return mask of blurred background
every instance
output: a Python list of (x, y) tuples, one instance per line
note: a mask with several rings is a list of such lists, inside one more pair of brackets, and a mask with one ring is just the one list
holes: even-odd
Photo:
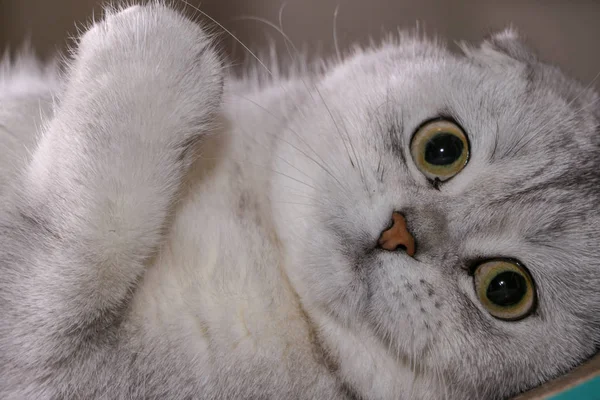
[[(600, 0), (536, 0), (473, 0), (453, 1), (429, 0), (236, 0), (188, 0), (189, 6), (182, 0), (174, 0), (181, 3), (182, 8), (193, 14), (193, 6), (200, 6), (202, 10), (232, 32), (244, 43), (255, 49), (273, 39), (281, 48), (281, 57), (287, 57), (287, 51), (279, 33), (267, 24), (247, 17), (265, 19), (279, 25), (279, 14), (281, 9), (283, 29), (299, 49), (304, 45), (310, 53), (330, 53), (334, 51), (333, 30), (335, 9), (339, 10), (336, 20), (338, 41), (342, 50), (354, 43), (366, 43), (370, 37), (381, 38), (383, 32), (392, 31), (399, 27), (409, 29), (418, 26), (427, 33), (440, 35), (450, 41), (459, 40), (478, 41), (485, 35), (510, 25), (519, 29), (543, 58), (557, 64), (585, 83), (590, 82), (600, 70)], [(9, 47), (14, 49), (28, 37), (42, 57), (46, 57), (65, 48), (67, 37), (76, 33), (75, 24), (88, 22), (93, 12), (99, 15), (102, 2), (97, 0), (0, 0), (0, 49)], [(233, 40), (224, 37), (223, 44), (233, 59), (244, 58), (244, 49)]]

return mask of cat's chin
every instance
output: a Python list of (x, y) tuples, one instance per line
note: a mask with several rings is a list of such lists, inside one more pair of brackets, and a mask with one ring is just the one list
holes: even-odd
[(390, 346), (374, 334), (372, 328), (365, 324), (356, 323), (349, 326), (341, 322), (327, 313), (316, 312), (311, 317), (317, 326), (319, 334), (319, 343), (324, 349), (326, 353), (331, 355), (331, 362), (339, 377), (362, 398), (431, 399), (443, 397), (443, 378), (440, 372), (427, 366), (417, 357), (412, 357), (401, 350), (392, 350)]

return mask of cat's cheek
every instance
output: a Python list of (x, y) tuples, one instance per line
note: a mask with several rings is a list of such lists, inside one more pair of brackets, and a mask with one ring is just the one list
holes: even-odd
[(373, 330), (380, 339), (397, 349), (401, 354), (407, 357), (421, 357), (424, 351), (431, 346), (434, 330), (439, 328), (440, 319), (438, 315), (443, 302), (437, 299), (438, 294), (434, 285), (430, 284), (427, 275), (420, 272), (415, 262), (410, 262), (408, 258), (397, 254), (392, 253), (383, 256), (372, 268), (367, 279), (369, 283), (369, 292), (367, 310), (364, 316)]
[(355, 268), (342, 253), (335, 251), (333, 242), (330, 247), (326, 243), (331, 239), (321, 236), (320, 240), (316, 238), (307, 238), (304, 246), (294, 247), (288, 254), (290, 261), (287, 266), (292, 283), (305, 304), (310, 307), (317, 307), (326, 310), (335, 316), (337, 320), (346, 324), (354, 320), (363, 313), (368, 295), (368, 279), (364, 279), (357, 275)]

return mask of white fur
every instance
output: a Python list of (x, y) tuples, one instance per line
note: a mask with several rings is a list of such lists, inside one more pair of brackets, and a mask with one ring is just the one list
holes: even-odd
[[(111, 14), (84, 34), (65, 82), (33, 61), (6, 62), (0, 71), (0, 146), (23, 163), (0, 163), (0, 191), (6, 189), (4, 262), (5, 276), (0, 299), (13, 317), (1, 331), (0, 395), (6, 399), (105, 396), (112, 398), (341, 398), (388, 399), (501, 398), (537, 384), (571, 367), (594, 351), (588, 324), (544, 295), (556, 289), (556, 282), (542, 278), (546, 267), (558, 274), (559, 255), (523, 242), (523, 237), (542, 215), (513, 208), (501, 222), (510, 221), (515, 230), (494, 230), (499, 218), (484, 200), (503, 194), (511, 181), (489, 159), (492, 153), (509, 149), (524, 131), (541, 130), (549, 120), (559, 127), (575, 115), (560, 95), (539, 91), (539, 110), (525, 110), (512, 100), (526, 90), (523, 62), (488, 43), (464, 57), (453, 56), (437, 44), (409, 37), (358, 53), (321, 74), (294, 75), (255, 85), (259, 77), (225, 78), (210, 37), (195, 24), (164, 6), (151, 4)], [(469, 275), (457, 267), (466, 255), (496, 256), (507, 252), (526, 261), (539, 283), (542, 315), (511, 324), (493, 319), (476, 300)], [(404, 164), (392, 148), (406, 146), (415, 127), (450, 106), (471, 134), (472, 156), (464, 172), (435, 192), (407, 154)], [(374, 249), (394, 210), (413, 208), (416, 238), (426, 244), (416, 258)], [(503, 166), (515, 176), (537, 167), (533, 159), (511, 159)], [(576, 128), (586, 133), (595, 123), (587, 114)], [(591, 264), (585, 253), (561, 261)], [(502, 356), (507, 336), (517, 353)], [(565, 349), (552, 356), (542, 351), (549, 344)], [(36, 112), (39, 108), (49, 121), (43, 130)], [(53, 92), (61, 95), (55, 111), (51, 108)], [(512, 33), (499, 36), (497, 40), (517, 41)], [(477, 182), (489, 182), (478, 198)], [(27, 164), (26, 148), (37, 145)], [(502, 139), (492, 134), (502, 125)], [(518, 123), (529, 118), (528, 130)], [(582, 132), (581, 144), (590, 144)]]

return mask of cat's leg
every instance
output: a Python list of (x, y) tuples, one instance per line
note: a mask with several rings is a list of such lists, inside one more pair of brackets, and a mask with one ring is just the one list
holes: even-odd
[[(186, 167), (186, 149), (213, 128), (222, 93), (222, 67), (208, 37), (199, 26), (168, 8), (153, 5), (133, 7), (110, 15), (92, 27), (81, 39), (60, 104), (43, 135), (21, 182), (19, 191), (0, 215), (0, 305), (3, 319), (0, 330), (0, 361), (19, 365), (20, 370), (47, 367), (49, 358), (59, 363), (75, 352), (80, 352), (121, 321), (129, 298), (146, 265), (159, 246)], [(5, 380), (12, 372), (5, 370)]]

